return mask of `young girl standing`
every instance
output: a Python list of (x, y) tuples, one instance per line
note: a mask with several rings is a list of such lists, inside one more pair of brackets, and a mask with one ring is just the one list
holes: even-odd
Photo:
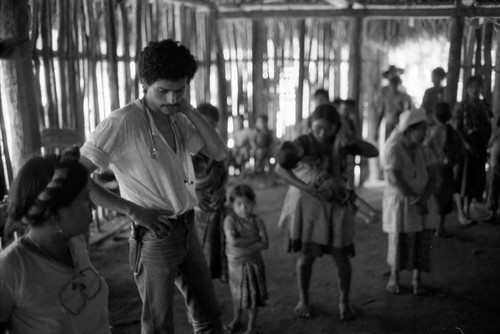
[(263, 307), (267, 298), (267, 291), (265, 275), (265, 269), (261, 254), (261, 250), (268, 248), (268, 238), (266, 229), (263, 221), (252, 212), (255, 205), (255, 194), (251, 187), (243, 183), (233, 188), (230, 194), (231, 212), (224, 221), (224, 230), (226, 238), (226, 252), (229, 270), (229, 282), (234, 308), (234, 318), (225, 328), (230, 334), (242, 326), (241, 317), (243, 308), (248, 310), (248, 321), (246, 334), (258, 333), (256, 324), (257, 316), (257, 307)]

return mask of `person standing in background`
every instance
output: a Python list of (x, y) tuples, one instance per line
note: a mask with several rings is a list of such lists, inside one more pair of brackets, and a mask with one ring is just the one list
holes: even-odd
[[(195, 174), (196, 194), (198, 198), (198, 204), (195, 208), (195, 228), (213, 279), (219, 278), (223, 282), (227, 282), (227, 260), (225, 254), (225, 240), (223, 230), (223, 223), (225, 215), (226, 185), (228, 177), (227, 172), (227, 167), (225, 161), (217, 161), (200, 152), (192, 157)], [(216, 107), (208, 103), (198, 105), (197, 110), (207, 122), (216, 130), (219, 120), (219, 113)]]
[(446, 77), (446, 73), (443, 68), (437, 67), (432, 71), (431, 76), (433, 86), (425, 91), (422, 102), (421, 108), (423, 108), (426, 114), (428, 126), (432, 126), (435, 124), (434, 113), (434, 108), (437, 103), (444, 101), (444, 92), (445, 88), (442, 83)]

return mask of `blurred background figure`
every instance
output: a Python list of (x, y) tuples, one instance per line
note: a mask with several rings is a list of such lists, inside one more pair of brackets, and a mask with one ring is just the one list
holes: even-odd
[[(223, 230), (223, 223), (225, 215), (225, 188), (228, 176), (226, 162), (213, 160), (200, 152), (192, 158), (195, 172), (196, 194), (198, 198), (198, 204), (195, 208), (195, 228), (213, 279), (218, 278), (225, 282), (227, 281), (227, 260), (225, 254), (225, 240)], [(204, 119), (216, 130), (219, 120), (219, 113), (216, 107), (207, 103), (198, 105), (197, 109)]]
[(443, 68), (437, 67), (432, 71), (431, 76), (433, 86), (425, 91), (422, 102), (421, 106), (424, 110), (426, 114), (428, 125), (431, 126), (435, 124), (434, 113), (434, 108), (438, 102), (444, 102), (444, 89), (443, 82), (446, 77), (446, 73)]
[(269, 159), (271, 158), (275, 142), (273, 132), (269, 129), (268, 124), (268, 115), (259, 115), (256, 120), (255, 129), (252, 133), (252, 138), (251, 142), (252, 150), (252, 155), (255, 160), (254, 173), (259, 174), (270, 170), (270, 164)]
[(251, 155), (251, 130), (245, 127), (244, 121), (244, 117), (241, 115), (239, 115), (234, 118), (234, 127), (233, 134), (234, 146), (231, 152), (231, 160), (230, 164), (234, 166), (236, 175), (244, 174), (245, 170), (245, 166), (249, 160)]

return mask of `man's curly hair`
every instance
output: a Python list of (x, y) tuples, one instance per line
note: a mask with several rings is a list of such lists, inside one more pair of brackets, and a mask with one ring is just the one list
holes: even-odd
[(143, 84), (149, 85), (158, 80), (181, 80), (186, 77), (188, 83), (193, 79), (198, 67), (197, 62), (189, 50), (179, 42), (171, 39), (167, 39), (159, 42), (151, 42), (140, 52), (138, 66), (140, 79)]

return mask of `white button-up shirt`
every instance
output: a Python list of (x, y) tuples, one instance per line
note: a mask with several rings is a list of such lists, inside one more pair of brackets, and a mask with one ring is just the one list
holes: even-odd
[[(91, 134), (82, 148), (80, 152), (102, 170), (109, 168), (113, 171), (120, 187), (121, 196), (141, 206), (159, 209), (171, 210), (175, 217), (193, 208), (197, 203), (197, 198), (195, 193), (194, 172), (191, 156), (197, 153), (204, 145), (202, 138), (184, 114), (178, 113), (169, 116), (174, 134), (176, 146), (175, 153), (170, 147), (155, 125), (149, 111), (137, 100), (119, 109), (114, 111), (104, 120), (97, 127)], [(153, 159), (151, 155), (154, 146), (158, 153), (157, 159)]]

